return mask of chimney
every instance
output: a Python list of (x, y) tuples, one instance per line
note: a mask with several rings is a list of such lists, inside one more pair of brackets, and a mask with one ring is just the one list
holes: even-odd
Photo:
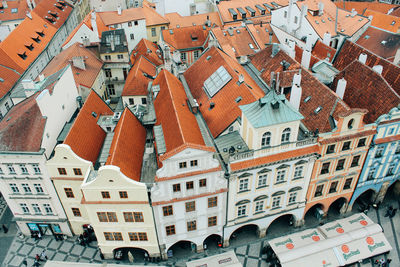
[(327, 31), (324, 35), (323, 39), (323, 43), (328, 46), (330, 46), (331, 38), (331, 34), (328, 32)]
[(269, 44), (273, 44), (272, 43), (273, 32), (271, 32), (273, 31), (269, 32)]
[(207, 19), (205, 24), (207, 27), (211, 27), (211, 22), (208, 15), (207, 14)]
[(279, 44), (275, 44), (275, 42), (272, 46), (272, 52), (271, 57), (273, 57), (279, 52), (280, 48), (279, 49)]
[(290, 96), (290, 102), (293, 107), (297, 110), (299, 110), (301, 99), (302, 93), (302, 89), (300, 84), (301, 82), (301, 69), (300, 72), (295, 74), (293, 78), (292, 86)]
[(313, 44), (311, 38), (312, 40), (312, 36), (313, 35), (309, 34), (306, 39), (306, 50), (311, 51), (312, 51), (312, 46)]
[(295, 2), (295, 0), (289, 0), (288, 12), (287, 17), (287, 23), (286, 21), (287, 28), (287, 32), (290, 33), (292, 32), (292, 20), (293, 22), (292, 16), (293, 6)]
[(383, 66), (381, 65), (374, 65), (372, 69), (379, 74), (382, 74), (383, 68)]
[(289, 56), (293, 58), (294, 60), (295, 56), (295, 42), (292, 40), (290, 40), (289, 43), (289, 50), (288, 52)]
[(121, 5), (118, 5), (117, 10), (118, 15), (121, 15), (122, 13), (122, 9)]
[(394, 59), (393, 64), (398, 65), (399, 65), (400, 61), (400, 47), (399, 47), (396, 52)]
[(95, 37), (96, 39), (92, 41), (97, 42), (101, 41), (99, 39), (99, 34), (98, 30), (96, 16), (97, 18), (96, 12), (94, 11), (92, 11), (91, 16), (91, 25), (94, 33), (96, 37)]
[(301, 61), (301, 65), (306, 69), (309, 69), (310, 65), (311, 56), (311, 52), (306, 49), (304, 49), (303, 52)]
[(44, 74), (40, 74), (39, 77), (39, 81), (43, 81), (45, 77)]
[(324, 7), (324, 6), (323, 2), (319, 2), (318, 7), (319, 10), (318, 13), (319, 16), (323, 15)]
[(308, 9), (307, 5), (303, 4), (301, 8), (301, 12), (299, 20), (299, 25), (297, 29), (300, 29), (302, 26), (304, 19), (305, 21), (305, 17), (307, 14)]
[(84, 70), (86, 69), (84, 60), (82, 56), (77, 56), (79, 57), (74, 57), (72, 58), (73, 64), (74, 67)]
[(338, 80), (336, 90), (336, 94), (342, 99), (343, 99), (347, 83), (347, 82), (344, 78), (340, 78), (342, 79)]
[(367, 59), (367, 55), (365, 53), (361, 53), (359, 56), (358, 60), (362, 63), (365, 64)]
[(353, 8), (351, 11), (351, 17), (355, 17), (357, 15), (357, 11)]
[(8, 6), (7, 1), (2, 1), (3, 8), (8, 8)]

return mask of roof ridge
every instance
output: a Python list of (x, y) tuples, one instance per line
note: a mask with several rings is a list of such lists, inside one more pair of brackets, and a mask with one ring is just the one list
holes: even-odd
[[(114, 131), (113, 141), (115, 140), (114, 146), (110, 146), (110, 150), (108, 152), (109, 154), (110, 159), (108, 160), (107, 158), (107, 162), (109, 162), (109, 165), (112, 165), (114, 159), (114, 155), (115, 157), (116, 153), (114, 153), (119, 142), (120, 141), (119, 138), (121, 134), (121, 129), (124, 123), (126, 116), (126, 109), (129, 109), (126, 107), (122, 115), (117, 124), (115, 130), (116, 128), (118, 132), (116, 136)], [(113, 150), (112, 152), (111, 150), (112, 148)]]

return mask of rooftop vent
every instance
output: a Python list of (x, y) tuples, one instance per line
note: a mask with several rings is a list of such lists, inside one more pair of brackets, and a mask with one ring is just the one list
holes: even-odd
[(318, 106), (314, 111), (315, 114), (317, 114), (322, 110), (322, 106)]
[(231, 15), (233, 20), (237, 20), (237, 16), (238, 14), (233, 8), (229, 8), (228, 10)]
[(255, 10), (249, 6), (246, 6), (246, 10), (250, 13), (251, 17), (254, 17), (255, 15)]
[(308, 96), (304, 99), (304, 103), (307, 103), (310, 99), (311, 101), (311, 96)]
[(215, 103), (213, 102), (211, 102), (210, 105), (209, 110), (211, 110), (215, 107)]
[(32, 51), (34, 48), (33, 44), (32, 43), (28, 45), (25, 45), (25, 46), (28, 50)]
[(97, 118), (97, 113), (96, 112), (92, 112), (91, 115), (95, 118)]
[(238, 10), (238, 11), (241, 15), (242, 19), (245, 19), (247, 14), (243, 8), (240, 7), (236, 9)]
[(112, 118), (113, 121), (116, 122), (120, 119), (122, 112), (115, 112)]
[(26, 52), (22, 52), (24, 53), (18, 53), (18, 56), (24, 60), (27, 58)]

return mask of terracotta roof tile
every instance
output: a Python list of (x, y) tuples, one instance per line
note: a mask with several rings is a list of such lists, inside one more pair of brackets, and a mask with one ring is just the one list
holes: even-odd
[(146, 140), (146, 130), (128, 108), (125, 109), (120, 118), (114, 131), (114, 137), (111, 144), (109, 155), (106, 164), (111, 165), (118, 166), (123, 174), (136, 181), (140, 181), (143, 156)]
[[(102, 128), (96, 123), (101, 115), (112, 115), (113, 113), (111, 109), (107, 105), (94, 91), (91, 91), (70, 130), (63, 144), (69, 145), (74, 152), (80, 157), (95, 163), (101, 150), (106, 134)], [(96, 117), (92, 116), (96, 113)]]
[(98, 14), (106, 26), (108, 26), (122, 23), (130, 21), (145, 19), (145, 15), (142, 10), (142, 8), (131, 8), (123, 10), (122, 9), (121, 15), (118, 15), (117, 11), (98, 12), (97, 14)]
[[(209, 28), (203, 29), (203, 26), (192, 26), (188, 27), (178, 28), (171, 30), (162, 30), (162, 37), (165, 42), (171, 46), (171, 51), (178, 49), (186, 49), (199, 47), (203, 47), (206, 45), (205, 43), (208, 38), (208, 34)], [(170, 31), (173, 31), (172, 35)]]
[(141, 57), (136, 61), (134, 66), (130, 70), (128, 75), (122, 92), (122, 96), (142, 96), (147, 95), (148, 91), (148, 84), (152, 79), (144, 75), (145, 73), (151, 76), (156, 77), (156, 66), (155, 66), (143, 56), (139, 56)]
[(0, 151), (39, 151), (41, 148), (41, 144), (46, 121), (46, 120), (42, 115), (38, 105), (37, 106), (36, 98), (39, 93), (36, 93), (13, 107), (7, 114), (5, 118), (0, 123)]
[(379, 12), (386, 13), (392, 8), (396, 7), (398, 5), (394, 5), (385, 3), (377, 2), (378, 1), (371, 2), (345, 1), (336, 1), (334, 4), (340, 8), (345, 9), (350, 11), (354, 8), (359, 14), (363, 14), (367, 8), (371, 10), (377, 11)]
[(142, 56), (146, 58), (155, 65), (158, 66), (162, 65), (163, 63), (159, 47), (154, 43), (146, 39), (142, 38), (132, 52), (130, 56), (130, 60), (132, 65), (134, 65), (137, 59), (138, 59)]
[(169, 24), (169, 20), (157, 13), (155, 9), (150, 7), (146, 5), (143, 5), (143, 6), (141, 9), (145, 17), (146, 21), (146, 26), (152, 26), (164, 24)]
[(333, 48), (324, 44), (321, 40), (317, 40), (317, 41), (313, 48), (312, 49), (312, 55), (321, 60), (323, 60), (330, 59), (327, 61), (331, 62), (336, 52), (336, 49)]
[[(22, 20), (26, 17), (26, 13), (29, 9), (26, 1), (6, 1), (8, 7), (6, 8), (1, 8), (0, 19), (3, 23), (7, 21), (16, 20)], [(11, 12), (16, 10), (17, 8), (16, 12)]]
[[(301, 62), (302, 61), (303, 51), (304, 53), (303, 49), (296, 45), (295, 46), (295, 59), (297, 62)], [(312, 54), (311, 57), (309, 67), (309, 69), (312, 69), (313, 65), (321, 60)]]
[[(185, 71), (184, 76), (187, 82), (193, 96), (198, 102), (200, 106), (199, 108), (213, 136), (216, 137), (219, 135), (241, 115), (240, 105), (249, 104), (259, 99), (265, 95), (262, 90), (239, 63), (234, 59), (230, 57), (220, 50), (212, 46), (192, 65)], [(210, 99), (206, 93), (203, 86), (205, 81), (222, 65), (232, 78), (232, 79)], [(239, 74), (243, 74), (244, 82), (238, 85)], [(214, 103), (214, 107), (210, 109), (210, 103)], [(235, 102), (239, 97), (241, 98), (240, 102)]]
[[(154, 102), (154, 106), (156, 113), (157, 120), (156, 125), (161, 125), (163, 130), (164, 138), (166, 146), (166, 153), (163, 155), (171, 156), (176, 153), (179, 152), (182, 147), (193, 146), (202, 149), (207, 149), (195, 117), (191, 112), (187, 104), (187, 97), (182, 84), (175, 76), (166, 70), (162, 70), (152, 84), (160, 86), (160, 90)], [(166, 158), (166, 156), (161, 158)]]
[(17, 72), (9, 68), (5, 67), (2, 65), (0, 65), (0, 99), (8, 93), (20, 77), (21, 75)]
[(388, 13), (393, 16), (400, 17), (400, 6), (397, 6), (393, 8), (392, 12)]
[(364, 122), (373, 124), (380, 115), (388, 113), (392, 108), (397, 106), (400, 102), (400, 97), (385, 80), (381, 75), (359, 61), (355, 60), (337, 75), (332, 85), (332, 89), (336, 89), (337, 81), (342, 78), (346, 80), (347, 84), (344, 96), (344, 100), (351, 108), (363, 108), (368, 110), (368, 112), (364, 117)]
[(205, 25), (207, 18), (208, 17), (211, 23), (211, 26), (221, 26), (222, 24), (218, 14), (218, 12), (213, 12), (201, 14), (198, 14), (190, 16), (182, 16), (178, 13), (176, 12), (172, 12), (174, 13), (169, 13), (164, 15), (166, 19), (170, 22), (169, 28), (172, 29), (179, 27), (187, 27), (197, 25)]
[(383, 66), (382, 75), (395, 91), (400, 95), (400, 67), (395, 65), (388, 61), (378, 56), (366, 49), (352, 42), (346, 40), (339, 51), (334, 61), (334, 67), (339, 70), (343, 70), (347, 66), (353, 61), (359, 58), (359, 54), (363, 53), (367, 55), (366, 65), (370, 67), (377, 65)]
[(371, 24), (371, 26), (372, 26), (386, 30), (395, 33), (400, 33), (400, 18), (395, 16), (389, 15), (375, 11), (367, 9), (364, 13), (364, 15), (368, 17), (372, 15), (373, 17)]
[[(45, 69), (41, 72), (46, 76), (50, 75), (70, 64), (71, 66), (75, 81), (79, 85), (84, 86), (91, 89), (100, 71), (102, 70), (103, 62), (94, 55), (90, 50), (86, 49), (81, 43), (76, 43), (71, 46), (65, 50), (63, 50), (49, 62)], [(73, 66), (72, 59), (74, 57), (84, 57), (85, 66), (85, 70)]]
[(246, 26), (251, 34), (255, 39), (260, 49), (264, 49), (265, 48), (267, 44), (278, 43), (280, 43), (279, 42), (276, 36), (273, 32), (270, 23), (262, 23), (260, 24), (247, 24)]
[(64, 1), (52, 0), (48, 0), (44, 1), (40, 1), (36, 6), (32, 12), (36, 14), (40, 17), (52, 27), (59, 29), (65, 22), (69, 16), (73, 9), (73, 7)]

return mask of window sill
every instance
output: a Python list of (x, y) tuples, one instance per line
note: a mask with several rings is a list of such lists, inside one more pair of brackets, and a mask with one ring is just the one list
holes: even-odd
[(243, 190), (237, 192), (239, 193), (241, 193), (250, 192), (250, 190), (248, 189), (247, 190)]
[(259, 189), (266, 188), (269, 186), (265, 185), (262, 185), (264, 186), (259, 186), (255, 189)]
[(291, 180), (299, 180), (305, 178), (303, 177), (295, 177)]
[(252, 214), (254, 215), (258, 215), (266, 212), (264, 211), (258, 211)]
[(281, 206), (277, 206), (279, 207), (274, 207), (269, 210), (273, 211), (271, 210), (277, 210), (281, 208)]
[(286, 183), (286, 179), (285, 181), (280, 181), (275, 183), (275, 185), (277, 185), (281, 184)]
[(287, 206), (292, 206), (298, 203), (295, 202), (291, 202), (293, 203), (288, 203)]
[(244, 218), (249, 216), (247, 215), (240, 215), (242, 216), (238, 216), (237, 219), (241, 219)]

